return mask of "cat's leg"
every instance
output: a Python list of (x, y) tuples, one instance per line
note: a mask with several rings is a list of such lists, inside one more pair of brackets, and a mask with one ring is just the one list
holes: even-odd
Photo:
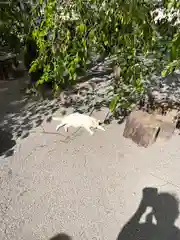
[(64, 125), (65, 132), (68, 132), (68, 128), (71, 127), (67, 124), (68, 125)]
[(83, 127), (91, 134), (89, 135), (93, 135), (95, 133), (89, 128), (91, 127), (85, 126)]
[(102, 126), (98, 125), (97, 128), (98, 129), (104, 131), (106, 130), (102, 127)]

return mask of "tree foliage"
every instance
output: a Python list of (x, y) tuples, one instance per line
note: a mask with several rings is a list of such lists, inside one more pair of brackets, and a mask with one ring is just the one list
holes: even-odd
[[(110, 106), (112, 112), (119, 104), (127, 109), (134, 103), (138, 101), (148, 88), (153, 74), (162, 71), (163, 76), (176, 70), (180, 64), (180, 37), (179, 24), (173, 24), (178, 19), (173, 18), (169, 20), (167, 16), (155, 22), (153, 12), (157, 7), (156, 1), (132, 0), (90, 0), (86, 1), (80, 0), (59, 1), (55, 0), (51, 0), (43, 1), (35, 1), (29, 19), (26, 14), (19, 12), (15, 31), (23, 33), (18, 24), (23, 23), (28, 23), (29, 36), (34, 38), (38, 47), (38, 55), (36, 59), (32, 64), (30, 71), (32, 72), (38, 69), (43, 69), (43, 73), (37, 84), (42, 84), (49, 81), (53, 83), (55, 92), (64, 85), (76, 83), (79, 71), (86, 71), (88, 63), (98, 56), (106, 55), (115, 55), (117, 60), (116, 63), (120, 68), (120, 76), (118, 81), (115, 85), (115, 93)], [(173, 11), (177, 12), (180, 7), (179, 1), (175, 0), (165, 0), (161, 2), (161, 7), (167, 15)], [(18, 10), (17, 7), (11, 7), (10, 13), (14, 9)]]
[(0, 40), (1, 46), (5, 46), (12, 50), (16, 52), (20, 51), (20, 46), (22, 45), (24, 38), (28, 32), (30, 20), (29, 13), (30, 8), (30, 4), (27, 0), (24, 4), (22, 1), (16, 0), (10, 0), (8, 1), (4, 1), (0, 2)]
[(171, 27), (172, 25), (174, 30), (170, 40), (167, 45), (169, 56), (168, 63), (163, 72), (162, 71), (163, 76), (167, 76), (166, 75), (171, 73), (180, 68), (180, 2), (176, 0), (164, 0), (164, 5), (166, 14), (172, 16), (170, 20), (171, 25)]
[(72, 84), (76, 81), (78, 69), (82, 69), (86, 70), (87, 62), (92, 60), (94, 55), (105, 55), (116, 54), (121, 70), (121, 77), (118, 85), (117, 94), (110, 107), (114, 109), (117, 102), (125, 105), (129, 104), (130, 100), (135, 100), (138, 96), (142, 94), (145, 88), (145, 79), (149, 74), (148, 68), (139, 57), (147, 55), (157, 46), (157, 33), (153, 23), (151, 12), (155, 6), (151, 3), (141, 0), (127, 1), (101, 0), (91, 0), (87, 1), (77, 0), (72, 0), (69, 4), (65, 4), (61, 8), (56, 0), (50, 0), (45, 4), (43, 3), (36, 8), (34, 12), (34, 19), (40, 15), (40, 24), (35, 26), (32, 34), (38, 45), (39, 49), (39, 56), (34, 62), (32, 66), (31, 71), (43, 66), (44, 72), (38, 83), (42, 84), (47, 81), (53, 81), (56, 90), (66, 81)]

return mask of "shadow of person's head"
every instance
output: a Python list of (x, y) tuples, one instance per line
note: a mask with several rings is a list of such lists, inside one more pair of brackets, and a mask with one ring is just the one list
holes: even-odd
[(51, 240), (71, 240), (72, 238), (66, 234), (65, 233), (61, 233), (56, 235), (53, 237), (49, 239)]
[(153, 207), (154, 216), (155, 216), (157, 223), (157, 225), (161, 225), (166, 226), (174, 225), (174, 223), (177, 218), (179, 214), (179, 203), (177, 197), (168, 193), (159, 193), (157, 196), (156, 201)]
[[(143, 189), (142, 193), (142, 198), (140, 203), (136, 211), (129, 220), (124, 226), (121, 230), (118, 236), (117, 240), (123, 240), (148, 239), (146, 240), (152, 239), (156, 239), (160, 240), (165, 239), (171, 239), (176, 240), (180, 239), (180, 232), (179, 228), (175, 224), (175, 222), (178, 217), (179, 213), (179, 203), (178, 199), (175, 195), (165, 192), (158, 192), (157, 188), (148, 187)], [(145, 216), (145, 222), (141, 222), (142, 216), (148, 212), (146, 211), (150, 212)], [(155, 219), (156, 223), (153, 222), (153, 219)]]

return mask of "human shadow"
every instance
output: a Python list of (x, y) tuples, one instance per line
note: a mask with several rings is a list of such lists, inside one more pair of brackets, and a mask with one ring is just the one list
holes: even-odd
[(49, 239), (50, 240), (71, 240), (72, 238), (66, 234), (65, 233), (62, 233), (58, 234)]
[[(175, 221), (179, 214), (179, 206), (178, 199), (173, 195), (166, 192), (162, 193), (158, 193), (156, 188), (144, 188), (143, 191), (143, 196), (141, 201), (137, 210), (131, 218), (125, 225), (119, 234), (117, 240), (175, 240), (180, 240), (180, 231), (175, 225)], [(151, 207), (151, 210), (146, 217), (145, 223), (140, 223), (141, 217), (146, 213), (147, 207)], [(156, 224), (153, 223), (153, 217), (155, 218)]]

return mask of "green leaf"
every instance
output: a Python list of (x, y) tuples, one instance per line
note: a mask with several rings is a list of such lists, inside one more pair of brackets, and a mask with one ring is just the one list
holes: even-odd
[(113, 110), (115, 110), (117, 105), (120, 98), (120, 97), (121, 96), (118, 95), (114, 96), (114, 97), (111, 102), (110, 105), (110, 111), (113, 112), (115, 111)]
[(162, 77), (166, 77), (167, 73), (167, 70), (163, 70), (161, 73)]
[(78, 30), (79, 30), (81, 34), (85, 32), (86, 28), (86, 25), (82, 23), (82, 24), (79, 25)]

